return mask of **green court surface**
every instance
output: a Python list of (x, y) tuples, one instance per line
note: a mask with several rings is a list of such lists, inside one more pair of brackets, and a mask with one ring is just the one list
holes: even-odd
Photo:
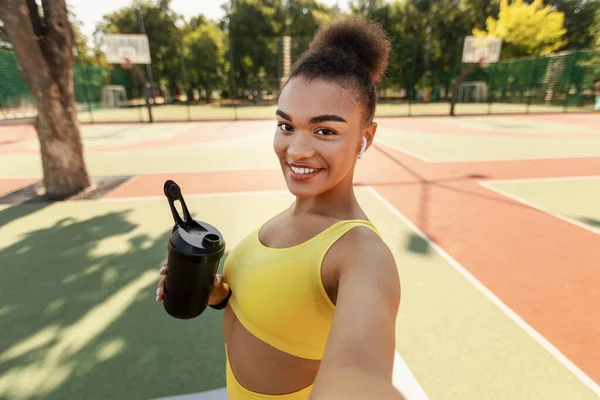
[[(248, 122), (248, 134), (242, 137), (220, 137), (220, 131), (228, 128), (179, 123), (138, 124), (82, 125), (81, 129), (88, 169), (92, 175), (117, 175), (143, 173), (182, 172), (216, 170), (279, 169), (272, 148), (274, 121)], [(391, 145), (426, 160), (438, 162), (444, 161), (506, 160), (524, 158), (569, 157), (600, 156), (600, 138), (593, 129), (585, 125), (569, 126), (570, 132), (577, 133), (578, 137), (564, 137), (565, 128), (565, 124), (540, 121), (540, 126), (533, 120), (499, 117), (474, 117), (462, 119), (444, 118), (419, 119), (418, 125), (414, 126), (412, 119), (381, 120), (375, 142)], [(22, 143), (29, 152), (4, 153), (0, 158), (0, 169), (2, 177), (40, 176), (42, 172), (39, 156), (36, 152), (39, 147), (38, 141), (34, 138)], [(418, 130), (420, 125), (425, 127), (429, 123), (448, 128), (448, 132), (433, 133)], [(183, 132), (193, 135), (196, 128), (198, 138), (206, 137), (209, 141), (193, 140), (180, 142), (176, 137)], [(506, 135), (505, 132), (548, 134), (543, 138), (533, 134), (525, 136)], [(476, 133), (461, 133), (462, 126)], [(562, 131), (563, 137), (552, 137)]]
[[(215, 140), (201, 143), (180, 144), (175, 141), (169, 144), (144, 148), (127, 149), (127, 151), (102, 151), (98, 152), (88, 151), (85, 156), (88, 169), (92, 175), (115, 175), (145, 173), (180, 172), (233, 169), (237, 170), (250, 169), (269, 169), (278, 168), (278, 164), (272, 148), (273, 125), (266, 123), (264, 127), (242, 138), (218, 140), (218, 132), (214, 132)], [(0, 168), (3, 177), (30, 176), (40, 176), (42, 172), (39, 154), (34, 153), (27, 154), (3, 154), (0, 158)], [(140, 133), (136, 138), (122, 138), (109, 134), (104, 138), (88, 137), (88, 131), (96, 126), (86, 126), (82, 128), (85, 146), (95, 142), (92, 146), (117, 146), (126, 140), (139, 141), (145, 136), (149, 140), (157, 139), (152, 130), (161, 131), (161, 138), (175, 135), (180, 128), (177, 124), (159, 124), (152, 126), (138, 128)], [(136, 129), (134, 124), (131, 128)]]
[[(171, 318), (154, 302), (157, 267), (166, 254), (166, 242), (172, 221), (166, 201), (155, 199), (133, 201), (86, 201), (45, 205), (21, 205), (0, 211), (3, 230), (11, 233), (0, 240), (0, 263), (2, 267), (0, 322), (5, 328), (0, 343), (3, 374), (0, 378), (0, 397), (14, 399), (42, 398), (47, 399), (84, 398), (88, 399), (149, 398), (199, 392), (224, 386), (224, 347), (218, 312), (209, 310), (196, 320), (182, 321)], [(594, 399), (598, 397), (476, 288), (439, 253), (416, 235), (414, 230), (367, 188), (357, 189), (359, 200), (395, 255), (403, 286), (402, 311), (397, 324), (397, 348), (430, 399)], [(286, 192), (190, 197), (187, 202), (195, 217), (215, 224), (222, 231), (230, 248), (276, 213), (289, 205), (293, 198)]]
[(437, 162), (448, 161), (471, 161), (504, 160), (534, 158), (571, 157), (587, 157), (600, 156), (600, 136), (590, 137), (562, 138), (547, 137), (542, 140), (536, 137), (504, 137), (500, 135), (426, 133), (402, 128), (388, 128), (378, 130), (377, 139), (382, 142), (397, 147), (425, 160)]
[[(276, 108), (272, 105), (262, 105), (224, 106), (214, 104), (202, 105), (160, 105), (153, 107), (153, 121), (192, 121), (215, 120), (253, 119), (273, 118)], [(522, 114), (531, 113), (565, 113), (564, 107), (547, 105), (535, 105), (500, 103), (494, 103), (490, 106), (486, 103), (458, 103), (455, 110), (456, 115)], [(79, 121), (83, 123), (98, 122), (149, 122), (149, 115), (146, 107), (119, 108), (121, 109), (107, 108), (94, 109), (90, 112), (89, 107), (83, 106), (78, 112)], [(391, 103), (381, 102), (378, 106), (376, 116), (425, 116), (429, 115), (448, 116), (450, 109), (449, 102), (431, 103)], [(592, 111), (593, 105), (582, 107), (568, 107), (566, 113), (578, 113), (584, 111)], [(35, 116), (35, 110), (24, 110), (18, 116), (22, 118)], [(16, 117), (0, 112), (0, 120)]]
[[(149, 140), (165, 140), (171, 138), (191, 127), (186, 123), (174, 123), (163, 126), (161, 124), (145, 125), (138, 125), (132, 126), (131, 124), (87, 125), (82, 128), (82, 136), (86, 148), (91, 149), (108, 146), (123, 146), (130, 145)], [(33, 150), (40, 150), (39, 141), (27, 141), (27, 148)]]
[[(460, 134), (464, 132), (460, 129), (468, 130), (470, 132), (475, 131), (482, 134), (489, 133), (493, 133), (500, 136), (505, 135), (509, 136), (517, 134), (537, 135), (542, 136), (555, 135), (568, 136), (569, 134), (584, 135), (599, 135), (598, 127), (588, 126), (573, 126), (568, 119), (558, 122), (554, 116), (551, 121), (541, 116), (537, 118), (533, 117), (518, 117), (508, 118), (505, 116), (477, 116), (467, 118), (438, 117), (432, 118), (424, 118), (423, 121), (440, 126), (447, 126), (452, 132)], [(594, 117), (591, 113), (584, 116), (591, 122)], [(384, 119), (379, 123), (384, 126), (388, 125)]]
[[(207, 105), (161, 105), (153, 107), (153, 120), (158, 121), (178, 121), (252, 119), (273, 118), (277, 106), (271, 105), (262, 105), (224, 106), (209, 104)], [(456, 115), (462, 115), (523, 113), (559, 113), (564, 112), (564, 108), (560, 106), (532, 105), (528, 108), (526, 104), (493, 103), (491, 109), (487, 103), (459, 103), (456, 107)], [(377, 116), (439, 115), (449, 115), (450, 106), (448, 102), (432, 103), (391, 103), (381, 102), (377, 109)], [(107, 122), (134, 121), (141, 122), (148, 121), (148, 110), (144, 107), (137, 108), (107, 109), (94, 109), (91, 113), (87, 110), (80, 110), (78, 114), (81, 122)], [(569, 112), (591, 111), (591, 106), (586, 108), (573, 107), (566, 109)]]
[(594, 178), (558, 179), (531, 181), (503, 182), (490, 182), (485, 185), (495, 188), (503, 193), (536, 207), (580, 223), (600, 233), (600, 177)]
[[(121, 186), (122, 193), (109, 199), (14, 205), (0, 204), (0, 293), (3, 299), (0, 309), (0, 400), (54, 399), (152, 399), (207, 391), (225, 386), (225, 359), (219, 312), (210, 309), (193, 321), (174, 320), (154, 300), (159, 264), (167, 255), (166, 244), (173, 223), (166, 198), (142, 197), (148, 186), (162, 185), (162, 174), (203, 171), (231, 171), (232, 183), (254, 175), (239, 170), (280, 170), (273, 148), (274, 119), (264, 121), (140, 124), (82, 124), (81, 129), (88, 170), (91, 175), (142, 175)], [(380, 118), (376, 141), (406, 151), (400, 160), (376, 159), (381, 152), (368, 153), (360, 172), (371, 178), (386, 200), (372, 187), (356, 187), (357, 198), (395, 255), (402, 284), (402, 301), (397, 326), (397, 350), (429, 400), (531, 399), (556, 400), (599, 399), (597, 349), (588, 349), (591, 356), (565, 362), (549, 346), (570, 350), (569, 346), (543, 342), (548, 330), (532, 334), (533, 320), (507, 309), (502, 300), (514, 307), (506, 298), (496, 298), (466, 271), (480, 272), (470, 264), (471, 233), (483, 219), (482, 229), (500, 233), (524, 227), (516, 220), (507, 225), (487, 217), (495, 215), (502, 219), (508, 203), (479, 184), (544, 211), (540, 212), (523, 206), (509, 209), (529, 210), (541, 218), (540, 227), (562, 218), (600, 234), (600, 164), (592, 160), (544, 160), (551, 168), (535, 167), (517, 175), (537, 179), (508, 181), (459, 180), (455, 186), (436, 183), (437, 176), (445, 177), (444, 164), (404, 163), (412, 155), (434, 162), (449, 161), (466, 162), (459, 167), (478, 176), (480, 164), (467, 161), (555, 157), (600, 156), (600, 136), (593, 126), (599, 115), (570, 115), (546, 117)], [(294, 200), (287, 191), (236, 193), (248, 189), (231, 187), (231, 194), (186, 195), (186, 202), (195, 217), (217, 226), (223, 233), (229, 249)], [(0, 185), (6, 192), (41, 178), (41, 162), (34, 130), (23, 127), (7, 127), (7, 141), (0, 144)], [(483, 268), (493, 277), (504, 272), (494, 257), (507, 252), (502, 241), (491, 241)], [(457, 204), (464, 204), (471, 231), (450, 228), (447, 212), (458, 216)], [(407, 164), (417, 176), (430, 177), (428, 199), (407, 176)], [(595, 176), (554, 179), (544, 171), (559, 171), (566, 162), (574, 172)], [(425, 239), (390, 202), (416, 223), (428, 221), (424, 228), (444, 250)], [(600, 257), (587, 230), (577, 228), (591, 241), (581, 246), (589, 257)], [(214, 191), (223, 191), (223, 182), (199, 182)], [(553, 315), (551, 319), (575, 321), (576, 313)], [(600, 330), (590, 322), (586, 326), (589, 338)], [(555, 229), (549, 241), (561, 242), (560, 229)], [(523, 269), (540, 264), (534, 256), (525, 263)], [(429, 201), (422, 214), (411, 209)], [(465, 268), (452, 259), (445, 251), (460, 259)], [(533, 299), (538, 295), (534, 289), (525, 293)], [(517, 168), (528, 168), (529, 163), (519, 163)], [(417, 396), (406, 400), (427, 400)], [(449, 246), (458, 238), (458, 247)]]

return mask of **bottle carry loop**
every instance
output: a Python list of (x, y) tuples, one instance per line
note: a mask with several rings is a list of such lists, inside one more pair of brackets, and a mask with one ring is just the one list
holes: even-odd
[[(174, 220), (175, 224), (181, 226), (185, 224), (189, 224), (192, 220), (192, 218), (189, 212), (181, 191), (180, 187), (172, 180), (167, 180), (164, 185), (164, 193), (168, 200)], [(185, 220), (182, 220), (174, 204), (178, 199), (181, 203), (184, 215)]]

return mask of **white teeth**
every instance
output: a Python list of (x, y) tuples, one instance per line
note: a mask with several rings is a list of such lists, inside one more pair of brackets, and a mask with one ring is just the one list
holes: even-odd
[(308, 174), (313, 173), (318, 170), (317, 169), (303, 168), (298, 168), (290, 165), (290, 167), (294, 173), (301, 174)]

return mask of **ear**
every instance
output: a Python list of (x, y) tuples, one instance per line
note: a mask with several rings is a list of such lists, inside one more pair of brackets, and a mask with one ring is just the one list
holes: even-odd
[(370, 147), (373, 142), (376, 132), (378, 126), (376, 122), (371, 122), (367, 127), (363, 129), (362, 136), (366, 138), (367, 140), (367, 145), (366, 150)]

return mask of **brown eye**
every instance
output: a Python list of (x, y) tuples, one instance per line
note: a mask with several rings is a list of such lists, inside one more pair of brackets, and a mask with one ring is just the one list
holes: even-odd
[(293, 131), (293, 127), (290, 125), (286, 123), (281, 123), (279, 124), (278, 125), (279, 129), (286, 132), (291, 132)]
[(320, 129), (315, 132), (316, 133), (319, 135), (325, 136), (329, 136), (337, 134), (335, 132), (329, 129), (323, 128), (324, 129)]

